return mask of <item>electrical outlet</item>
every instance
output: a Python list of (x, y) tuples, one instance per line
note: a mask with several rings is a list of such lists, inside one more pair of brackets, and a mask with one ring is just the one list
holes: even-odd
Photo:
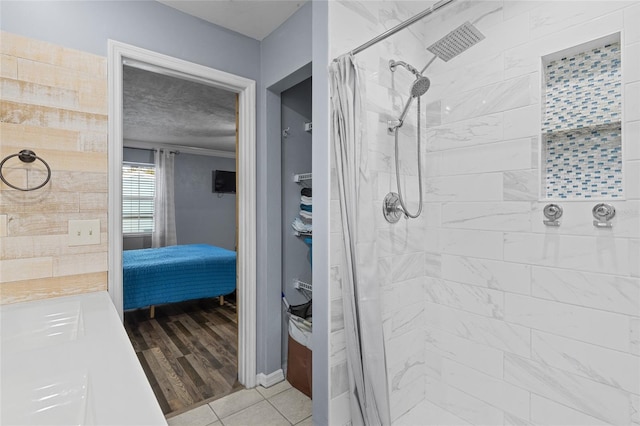
[(94, 220), (69, 220), (68, 225), (68, 246), (74, 246), (87, 245), (100, 244), (100, 222), (99, 218)]

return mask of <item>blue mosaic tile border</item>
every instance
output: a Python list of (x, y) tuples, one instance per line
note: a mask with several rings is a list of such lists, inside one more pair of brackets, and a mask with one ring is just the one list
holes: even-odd
[(620, 43), (613, 43), (550, 62), (545, 68), (545, 108), (542, 126), (543, 140), (543, 165), (545, 172), (544, 192), (547, 198), (561, 199), (618, 198), (623, 197), (621, 141), (621, 80)]

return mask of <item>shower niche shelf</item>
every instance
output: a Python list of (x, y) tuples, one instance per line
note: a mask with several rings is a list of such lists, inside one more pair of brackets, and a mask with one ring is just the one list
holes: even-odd
[(549, 200), (619, 199), (623, 197), (622, 163), (622, 86), (620, 41), (619, 33), (543, 57), (543, 109), (541, 131), (541, 154), (542, 198)]

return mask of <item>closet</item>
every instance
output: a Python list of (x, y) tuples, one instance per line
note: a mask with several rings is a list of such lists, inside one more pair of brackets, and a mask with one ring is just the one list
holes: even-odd
[(311, 77), (281, 93), (281, 126), (282, 132), (281, 143), (282, 187), (282, 292), (292, 314), (283, 315), (282, 351), (284, 359), (283, 368), (287, 373), (287, 378), (293, 386), (310, 396), (311, 382), (311, 356), (309, 348), (311, 337), (311, 310), (310, 303), (312, 299), (312, 260), (311, 251), (313, 234), (312, 229), (312, 149), (311, 140), (312, 124)]

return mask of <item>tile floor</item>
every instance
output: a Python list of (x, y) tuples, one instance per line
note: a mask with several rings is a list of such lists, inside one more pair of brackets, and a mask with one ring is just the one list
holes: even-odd
[(171, 418), (167, 419), (169, 426), (246, 426), (259, 425), (288, 426), (292, 425), (303, 426), (312, 426), (312, 400), (285, 381), (268, 388), (259, 386), (254, 389), (245, 389), (234, 393)]

